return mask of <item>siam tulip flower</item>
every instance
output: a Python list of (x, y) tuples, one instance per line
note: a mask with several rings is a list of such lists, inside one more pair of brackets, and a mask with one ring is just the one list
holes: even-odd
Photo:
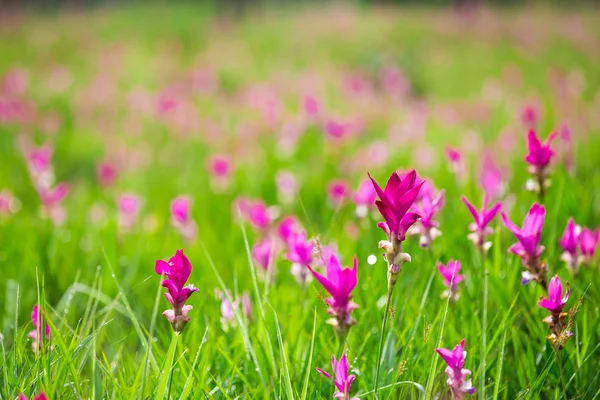
[(505, 187), (504, 182), (500, 168), (496, 164), (490, 153), (486, 153), (483, 158), (480, 175), (480, 182), (485, 194), (489, 196), (492, 199), (499, 199), (503, 197), (505, 192)]
[(402, 252), (401, 245), (406, 238), (407, 230), (422, 217), (418, 213), (408, 211), (413, 205), (424, 182), (417, 184), (416, 170), (411, 170), (402, 180), (395, 171), (389, 179), (383, 191), (375, 180), (369, 176), (380, 199), (375, 202), (385, 222), (381, 222), (377, 225), (386, 233), (387, 239), (379, 242), (379, 247), (384, 249), (385, 259), (388, 264), (388, 291), (391, 291), (395, 284), (403, 264), (410, 261), (410, 254)]
[(531, 130), (535, 129), (538, 123), (539, 119), (539, 113), (537, 109), (532, 105), (527, 105), (522, 109), (521, 114), (521, 121), (526, 128)]
[(438, 229), (439, 223), (433, 219), (444, 205), (444, 198), (445, 190), (440, 191), (435, 197), (432, 189), (414, 203), (412, 208), (421, 218), (418, 222), (409, 229), (408, 234), (420, 234), (420, 245), (422, 248), (426, 248), (430, 246), (435, 238), (441, 236), (442, 232)]
[(313, 254), (314, 246), (312, 242), (307, 240), (306, 232), (301, 232), (290, 235), (287, 242), (288, 248), (288, 252), (287, 256), (288, 260), (292, 262), (291, 272), (301, 286), (303, 287), (307, 284), (310, 277), (307, 267), (313, 260)]
[(392, 65), (382, 66), (379, 72), (379, 80), (382, 87), (391, 97), (397, 100), (406, 96), (410, 91), (410, 83), (405, 74), (397, 67)]
[(441, 348), (436, 349), (436, 351), (443, 359), (446, 363), (447, 367), (445, 371), (448, 377), (446, 382), (450, 388), (453, 400), (463, 400), (467, 395), (471, 395), (475, 393), (476, 389), (472, 386), (471, 379), (467, 379), (471, 372), (470, 370), (464, 368), (465, 360), (467, 353), (464, 351), (465, 341), (464, 339), (452, 350)]
[(276, 254), (276, 249), (274, 241), (268, 236), (255, 244), (252, 249), (252, 254), (254, 262), (260, 267), (259, 272), (259, 276), (264, 279), (270, 284), (275, 272), (275, 264), (274, 262)]
[(272, 222), (272, 218), (266, 205), (261, 201), (254, 201), (244, 200), (238, 203), (238, 206), (241, 211), (243, 216), (247, 219), (251, 226), (256, 230), (262, 231), (266, 231), (270, 226)]
[(53, 149), (50, 145), (46, 144), (41, 147), (37, 148), (34, 147), (26, 151), (26, 158), (28, 169), (35, 186), (43, 186), (50, 187), (54, 182), (54, 174), (52, 164)]
[(442, 293), (442, 298), (450, 297), (451, 300), (456, 302), (459, 298), (458, 288), (458, 284), (464, 280), (464, 275), (459, 274), (461, 267), (460, 261), (454, 260), (449, 260), (446, 266), (440, 262), (438, 264), (438, 269), (444, 281), (444, 285), (449, 288)]
[(572, 272), (576, 273), (579, 267), (580, 260), (579, 259), (579, 244), (581, 229), (581, 227), (575, 224), (574, 219), (571, 217), (568, 222), (561, 238), (559, 241), (560, 246), (563, 248), (564, 252), (562, 253), (560, 258), (564, 261)]
[(324, 129), (328, 136), (334, 139), (340, 139), (346, 136), (349, 132), (349, 128), (348, 124), (333, 119), (329, 119), (325, 124)]
[(374, 206), (377, 195), (370, 180), (366, 179), (360, 183), (358, 188), (354, 196), (354, 201), (356, 205), (356, 209), (355, 213), (357, 217), (362, 218), (366, 217), (370, 209)]
[(598, 244), (600, 237), (600, 230), (595, 228), (594, 232), (587, 228), (583, 228), (580, 235), (579, 240), (579, 245), (581, 253), (581, 262), (589, 266), (592, 262), (595, 254), (595, 250)]
[(287, 243), (290, 238), (294, 235), (300, 232), (300, 224), (294, 216), (285, 216), (281, 221), (278, 226), (277, 230), (279, 237), (283, 242)]
[(573, 335), (565, 323), (565, 317), (568, 315), (562, 311), (570, 295), (570, 290), (569, 283), (567, 283), (565, 292), (563, 294), (563, 285), (558, 275), (555, 275), (550, 281), (548, 288), (548, 297), (539, 297), (538, 305), (548, 310), (551, 315), (542, 320), (547, 324), (551, 331), (547, 338), (551, 343), (554, 346), (559, 350), (563, 347), (569, 337)]
[[(44, 392), (40, 392), (37, 396), (32, 399), (35, 400), (48, 400), (48, 398), (45, 394)], [(18, 397), (18, 400), (28, 400), (26, 396), (22, 393), (20, 393)]]
[(333, 180), (328, 184), (327, 189), (328, 200), (333, 207), (336, 208), (340, 207), (344, 202), (344, 201), (352, 196), (351, 189), (347, 182), (342, 180)]
[(537, 192), (542, 201), (546, 190), (550, 183), (547, 169), (555, 153), (551, 148), (551, 144), (557, 134), (553, 133), (549, 136), (543, 145), (533, 129), (528, 132), (528, 146), (529, 152), (525, 159), (530, 164), (529, 169), (529, 173), (534, 177), (526, 182), (526, 188), (531, 191)]
[(522, 284), (526, 284), (533, 279), (546, 288), (546, 275), (547, 269), (546, 264), (540, 261), (540, 256), (545, 246), (539, 245), (546, 212), (544, 206), (534, 203), (530, 209), (524, 220), (523, 228), (520, 228), (511, 221), (503, 211), (501, 214), (505, 225), (511, 231), (518, 241), (509, 248), (509, 251), (521, 258), (523, 265), (526, 269), (522, 274)]
[(241, 298), (233, 299), (230, 292), (228, 290), (225, 294), (219, 290), (215, 290), (215, 294), (221, 301), (221, 324), (224, 331), (226, 332), (236, 324), (235, 313), (241, 305), (243, 315), (250, 319), (251, 315), (251, 305), (248, 293), (244, 293)]
[(97, 174), (98, 180), (101, 186), (106, 187), (111, 186), (115, 181), (117, 177), (117, 170), (115, 166), (111, 163), (106, 160), (101, 162), (97, 166)]
[(18, 210), (19, 206), (19, 201), (12, 194), (8, 189), (4, 189), (0, 191), (0, 215), (10, 214), (14, 214)]
[(193, 306), (185, 304), (193, 292), (197, 292), (199, 290), (192, 285), (185, 286), (192, 270), (192, 266), (189, 260), (184, 254), (183, 250), (177, 250), (175, 255), (166, 262), (162, 260), (157, 260), (155, 266), (155, 272), (160, 275), (164, 275), (168, 278), (161, 282), (162, 286), (168, 289), (168, 293), (164, 294), (171, 305), (172, 309), (164, 311), (163, 314), (169, 321), (177, 334), (181, 333), (186, 325), (192, 319), (187, 315)]
[(48, 341), (50, 337), (50, 328), (47, 322), (45, 324), (45, 329), (42, 329), (41, 315), (39, 311), (39, 305), (34, 305), (31, 316), (34, 329), (27, 334), (32, 340), (32, 348), (35, 354), (42, 350), (42, 341)]
[(193, 240), (197, 234), (197, 226), (191, 215), (191, 201), (189, 197), (185, 196), (179, 196), (172, 201), (170, 206), (171, 210), (171, 221), (173, 225), (181, 234), (186, 240)]
[(228, 156), (216, 154), (211, 157), (208, 162), (208, 166), (209, 172), (211, 176), (211, 183), (214, 190), (218, 192), (223, 192), (228, 188), (232, 171), (231, 160)]
[(336, 391), (333, 396), (334, 398), (344, 400), (360, 400), (355, 397), (350, 398), (350, 389), (355, 377), (354, 375), (348, 375), (348, 370), (349, 366), (346, 354), (343, 354), (339, 361), (336, 360), (335, 355), (332, 356), (332, 364), (333, 376), (318, 367), (316, 370), (328, 379), (333, 380), (336, 387)]
[(291, 171), (282, 170), (277, 172), (275, 179), (278, 192), (278, 199), (280, 203), (287, 204), (291, 204), (295, 199), (297, 195), (298, 191), (298, 184), (295, 176)]
[(351, 326), (357, 322), (350, 315), (354, 309), (358, 308), (358, 305), (352, 301), (353, 296), (352, 293), (357, 284), (357, 273), (358, 261), (354, 256), (353, 269), (347, 268), (343, 269), (337, 257), (333, 253), (327, 261), (327, 276), (325, 277), (309, 266), (307, 267), (313, 275), (332, 297), (325, 300), (329, 306), (327, 313), (333, 317), (327, 322), (333, 326), (337, 335), (343, 340), (346, 336)]
[(462, 200), (469, 210), (475, 221), (475, 222), (469, 225), (471, 232), (468, 237), (484, 256), (485, 255), (493, 243), (486, 241), (488, 236), (494, 233), (494, 229), (488, 226), (502, 208), (502, 203), (497, 203), (488, 209), (489, 196), (486, 192), (481, 210), (477, 211), (473, 205), (468, 200), (465, 196), (462, 196)]
[(124, 231), (130, 231), (134, 227), (138, 220), (139, 213), (141, 206), (141, 200), (139, 196), (132, 194), (124, 194), (119, 197), (118, 202), (118, 224), (120, 229)]
[(63, 201), (66, 197), (69, 191), (69, 186), (65, 183), (61, 183), (52, 188), (42, 186), (38, 187), (37, 190), (42, 202), (42, 215), (45, 217), (49, 217), (57, 226), (64, 222), (66, 214), (62, 204)]
[(315, 97), (311, 95), (306, 95), (303, 99), (303, 112), (308, 118), (313, 119), (317, 117), (320, 112), (321, 108), (319, 101)]
[(454, 173), (457, 178), (461, 181), (465, 178), (465, 165), (464, 161), (463, 156), (458, 150), (452, 147), (446, 147), (446, 155), (448, 159), (450, 167), (451, 172)]

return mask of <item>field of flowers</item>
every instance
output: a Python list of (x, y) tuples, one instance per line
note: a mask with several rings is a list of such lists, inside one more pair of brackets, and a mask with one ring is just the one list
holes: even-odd
[(277, 10), (264, 7), (240, 19), (188, 4), (120, 7), (55, 12), (1, 13), (0, 19), (0, 399), (428, 399), (595, 399), (600, 397), (599, 220), (600, 208), (600, 13), (594, 9), (406, 9), (329, 6)]

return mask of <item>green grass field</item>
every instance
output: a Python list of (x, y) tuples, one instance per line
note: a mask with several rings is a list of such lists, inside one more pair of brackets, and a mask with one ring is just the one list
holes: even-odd
[[(328, 184), (339, 179), (355, 190), (369, 173), (382, 185), (393, 171), (413, 170), (445, 194), (445, 205), (436, 217), (443, 234), (424, 250), (415, 236), (408, 237), (403, 248), (413, 259), (403, 267), (393, 294), (389, 321), (383, 336), (379, 399), (450, 398), (444, 361), (434, 352), (437, 347), (450, 348), (466, 338), (466, 363), (479, 399), (594, 399), (600, 397), (600, 303), (598, 255), (574, 274), (562, 262), (559, 241), (569, 217), (593, 230), (600, 225), (600, 14), (597, 9), (518, 8), (505, 10), (397, 9), (324, 5), (319, 8), (263, 9), (236, 20), (190, 4), (115, 7), (62, 12), (5, 14), (0, 21), (0, 190), (8, 189), (14, 198), (0, 214), (0, 400), (45, 393), (49, 399), (331, 399), (336, 387), (314, 369), (331, 370), (331, 356), (345, 352), (355, 378), (350, 395), (372, 400), (387, 292), (387, 267), (377, 243), (386, 237), (376, 224), (382, 219), (375, 206), (361, 219), (351, 196), (338, 205), (328, 195)], [(546, 310), (536, 304), (547, 292), (538, 284), (521, 285), (521, 260), (506, 250), (516, 241), (498, 216), (493, 222), (492, 246), (484, 262), (467, 236), (472, 218), (460, 197), (465, 194), (478, 208), (483, 200), (482, 161), (491, 157), (497, 164), (504, 190), (495, 194), (512, 220), (519, 225), (538, 195), (527, 191), (527, 128), (521, 115), (526, 107), (534, 107), (538, 134), (542, 139), (565, 124), (572, 130), (572, 146), (560, 137), (552, 143), (556, 154), (550, 167), (551, 184), (543, 199), (547, 212), (541, 240), (549, 274), (570, 282), (571, 296), (564, 311), (581, 302), (569, 339), (559, 355), (547, 339)], [(351, 314), (356, 321), (342, 346), (328, 322), (326, 291), (314, 280), (302, 288), (291, 273), (284, 244), (272, 251), (272, 282), (267, 282), (251, 251), (265, 237), (276, 237), (279, 220), (293, 214), (310, 237), (335, 248), (345, 267), (358, 258), (358, 284), (352, 294), (359, 307)], [(200, 290), (189, 298), (191, 320), (178, 336), (161, 313), (170, 307), (154, 268), (156, 260), (166, 260), (182, 248), (194, 267), (189, 280)], [(51, 145), (54, 181), (68, 183), (63, 224), (44, 217), (28, 161), (28, 151), (44, 144)], [(198, 235), (187, 240), (171, 222), (170, 203), (178, 195), (189, 195)], [(261, 231), (238, 215), (239, 198), (263, 200), (275, 221)], [(461, 260), (464, 277), (456, 303), (440, 297), (446, 289), (436, 263)], [(28, 333), (33, 330), (31, 311), (37, 303), (52, 332), (36, 352)], [(119, 222), (119, 196), (130, 192), (142, 199), (138, 217)], [(231, 159), (231, 175), (221, 181), (206, 166), (215, 153)], [(222, 317), (222, 300), (239, 299), (248, 292), (253, 311), (248, 319), (240, 306)], [(118, 170), (115, 182), (101, 186), (95, 169), (105, 159)], [(449, 146), (463, 154), (463, 176), (453, 173), (445, 152)], [(307, 117), (302, 104), (305, 95), (315, 96), (321, 106), (317, 116)], [(299, 190), (282, 194), (281, 171), (293, 174)], [(329, 120), (342, 127), (342, 137), (326, 132)], [(383, 71), (393, 71), (388, 82)]]

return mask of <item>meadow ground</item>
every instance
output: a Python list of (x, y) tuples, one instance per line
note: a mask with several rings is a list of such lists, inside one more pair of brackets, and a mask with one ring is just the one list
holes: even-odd
[[(381, 338), (380, 398), (451, 398), (444, 361), (434, 349), (452, 349), (465, 338), (466, 362), (478, 399), (597, 398), (600, 394), (600, 326), (598, 261), (594, 231), (599, 224), (600, 150), (600, 14), (596, 9), (407, 9), (330, 6), (258, 11), (238, 20), (189, 5), (155, 5), (57, 12), (5, 13), (0, 20), (0, 324), (0, 398), (33, 397), (42, 391), (50, 399), (108, 398), (331, 399), (335, 386), (314, 368), (331, 372), (331, 357), (346, 353), (353, 380), (350, 395), (373, 399)], [(492, 222), (491, 247), (484, 258), (467, 237), (473, 218), (461, 198), (463, 194), (479, 209), (486, 192), (518, 226), (539, 195), (526, 189), (530, 167), (525, 160), (530, 128), (543, 139), (556, 132), (548, 173), (551, 182), (542, 199), (546, 211), (536, 268), (547, 265), (546, 283), (556, 274), (572, 291), (563, 311), (578, 308), (563, 320), (573, 334), (559, 351), (547, 337), (551, 328), (541, 320), (551, 314), (537, 302), (546, 292), (538, 281), (522, 285), (522, 259), (507, 250), (516, 240), (498, 214)], [(382, 185), (393, 172), (414, 169), (427, 181), (413, 207), (425, 218), (413, 226), (422, 233), (442, 232), (424, 249), (419, 235), (408, 235), (402, 249), (412, 260), (402, 266), (388, 309), (388, 267), (378, 243), (386, 238), (367, 173)], [(348, 267), (356, 255), (358, 282), (352, 293), (356, 308), (345, 342), (336, 337), (325, 300), (330, 296), (304, 264), (333, 275), (332, 252)], [(156, 260), (168, 260), (181, 248), (194, 267), (187, 281), (199, 289), (186, 300), (192, 311), (173, 299), (177, 330), (191, 318), (179, 336), (161, 312), (171, 309), (155, 265), (175, 283), (170, 292), (180, 295), (185, 277)], [(578, 272), (567, 265), (560, 239), (570, 216), (585, 228), (568, 254), (582, 260)], [(459, 259), (464, 279), (449, 292), (437, 265)], [(351, 321), (347, 290), (331, 310), (341, 332)], [(537, 241), (539, 226), (522, 241)], [(389, 321), (382, 337), (382, 321), (387, 308)], [(444, 189), (444, 204), (432, 203)], [(30, 317), (37, 303), (39, 318)]]

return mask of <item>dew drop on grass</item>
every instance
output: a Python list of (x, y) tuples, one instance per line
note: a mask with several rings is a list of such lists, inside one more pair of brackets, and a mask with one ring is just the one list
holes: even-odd
[(377, 261), (377, 256), (373, 254), (370, 254), (367, 259), (367, 263), (370, 265), (374, 265)]
[(115, 274), (113, 274), (115, 273), (111, 274), (111, 277), (115, 278)]
[(99, 265), (96, 267), (98, 271), (101, 271), (102, 269), (103, 268)]

